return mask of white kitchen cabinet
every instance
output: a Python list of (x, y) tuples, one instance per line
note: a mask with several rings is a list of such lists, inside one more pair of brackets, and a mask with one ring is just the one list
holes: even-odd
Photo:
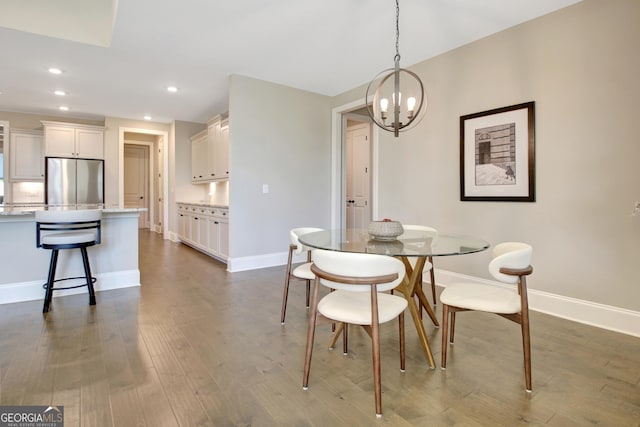
[(191, 146), (192, 160), (191, 164), (192, 168), (192, 182), (196, 183), (201, 182), (206, 182), (211, 180), (209, 176), (209, 168), (210, 162), (209, 158), (208, 137), (207, 131), (205, 130), (191, 137)]
[(196, 204), (178, 203), (178, 238), (184, 243), (204, 253), (222, 261), (227, 262), (229, 254), (228, 212), (227, 208), (211, 206), (202, 204), (194, 205)]
[(219, 138), (218, 136), (214, 150), (215, 165), (214, 172), (218, 179), (229, 179), (229, 131), (228, 118), (221, 123)]
[(205, 208), (196, 206), (191, 206), (191, 233), (192, 243), (197, 249), (206, 250), (208, 243), (208, 231), (207, 216)]
[(191, 241), (190, 222), (190, 216), (189, 209), (187, 205), (178, 205), (178, 236), (181, 241)]
[(44, 181), (43, 133), (39, 131), (17, 130), (12, 130), (10, 138), (10, 148), (9, 152), (10, 160), (10, 179), (16, 181)]
[(104, 128), (98, 126), (82, 125), (69, 123), (41, 121), (44, 127), (44, 147), (45, 156), (54, 157), (68, 157), (77, 158), (100, 159), (104, 159)]
[(213, 255), (226, 261), (228, 258), (228, 210), (223, 208), (211, 208), (208, 220), (208, 251)]
[(208, 128), (209, 148), (211, 153), (210, 158), (212, 162), (211, 167), (211, 176), (213, 180), (229, 179), (229, 125), (228, 119), (221, 116), (217, 116), (208, 122)]
[(192, 149), (192, 183), (210, 182), (227, 179), (229, 178), (229, 131), (228, 120), (219, 115), (209, 121), (207, 125), (207, 130), (199, 133), (191, 137)]
[(219, 220), (219, 229), (218, 238), (219, 238), (218, 242), (219, 248), (218, 253), (220, 258), (224, 259), (225, 261), (228, 260), (229, 254), (229, 224), (227, 219)]

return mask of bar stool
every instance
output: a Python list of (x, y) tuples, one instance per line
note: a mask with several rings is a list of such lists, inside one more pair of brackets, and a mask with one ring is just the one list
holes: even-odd
[[(47, 313), (51, 303), (53, 290), (71, 289), (86, 286), (88, 287), (90, 305), (96, 305), (95, 293), (93, 285), (97, 279), (91, 275), (90, 265), (86, 247), (97, 245), (101, 243), (101, 210), (44, 210), (35, 212), (36, 226), (36, 244), (38, 248), (48, 249), (52, 250), (47, 283), (43, 286), (46, 291), (43, 309), (43, 313)], [(66, 249), (80, 249), (82, 256), (85, 275), (81, 276), (55, 279), (56, 270), (59, 251)], [(54, 287), (55, 282), (84, 278), (87, 282), (79, 285), (63, 287)]]

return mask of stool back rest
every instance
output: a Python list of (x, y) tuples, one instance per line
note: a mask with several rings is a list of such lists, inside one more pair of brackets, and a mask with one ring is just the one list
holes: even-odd
[(406, 271), (405, 266), (399, 259), (389, 256), (373, 254), (349, 253), (314, 249), (312, 270), (320, 279), (320, 283), (330, 288), (358, 292), (369, 292), (371, 284), (375, 283), (378, 292), (383, 292), (395, 288), (404, 278)]
[(290, 230), (290, 234), (291, 244), (296, 246), (296, 249), (294, 249), (294, 254), (299, 255), (303, 252), (313, 249), (303, 245), (299, 241), (299, 236), (312, 232), (323, 231), (323, 228), (305, 227), (301, 227)]
[(495, 246), (493, 250), (493, 259), (490, 263), (488, 268), (491, 275), (496, 279), (504, 283), (514, 284), (518, 283), (519, 276), (515, 275), (508, 275), (500, 272), (501, 268), (510, 269), (525, 269), (530, 265), (532, 257), (532, 247), (526, 243), (514, 242), (505, 242)]
[(102, 210), (43, 210), (35, 212), (36, 228), (36, 246), (41, 248), (41, 239), (43, 235), (65, 232), (65, 231), (94, 230), (96, 244), (101, 244), (101, 224)]

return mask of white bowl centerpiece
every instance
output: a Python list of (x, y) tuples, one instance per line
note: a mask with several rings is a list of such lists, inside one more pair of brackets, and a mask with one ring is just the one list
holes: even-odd
[(399, 235), (403, 234), (404, 230), (401, 223), (397, 221), (393, 221), (390, 219), (386, 218), (381, 221), (372, 221), (368, 226), (368, 232), (374, 239), (381, 240), (395, 240)]

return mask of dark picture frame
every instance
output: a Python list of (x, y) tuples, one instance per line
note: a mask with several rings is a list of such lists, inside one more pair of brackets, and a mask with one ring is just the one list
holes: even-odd
[(535, 202), (535, 101), (524, 103), (467, 115), (460, 117), (460, 201)]

